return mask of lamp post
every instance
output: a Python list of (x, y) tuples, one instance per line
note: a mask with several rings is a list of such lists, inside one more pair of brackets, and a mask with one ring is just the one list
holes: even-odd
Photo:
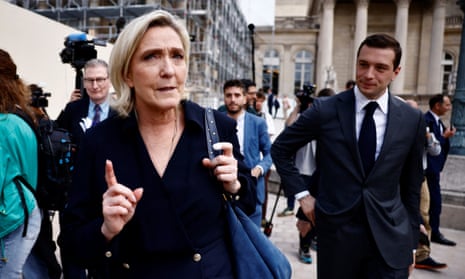
[(256, 27), (252, 23), (248, 25), (249, 32), (251, 41), (252, 49), (252, 79), (254, 83), (255, 81), (255, 53), (254, 36), (254, 28)]
[[(462, 21), (462, 27), (461, 42), (458, 66), (457, 75), (456, 88), (452, 104), (453, 104), (451, 119), (451, 125), (457, 128), (456, 134), (450, 138), (451, 147), (450, 148), (450, 154), (465, 155), (465, 21)], [(463, 12), (465, 12), (465, 0), (460, 0), (456, 2), (460, 7)]]

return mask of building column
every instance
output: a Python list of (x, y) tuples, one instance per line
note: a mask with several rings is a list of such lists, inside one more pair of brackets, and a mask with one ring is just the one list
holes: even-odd
[(357, 53), (359, 47), (362, 41), (366, 38), (367, 34), (368, 11), (369, 0), (355, 0), (356, 4), (356, 20), (355, 24), (354, 45), (354, 49), (353, 70), (352, 77), (355, 78), (356, 69)]
[(294, 74), (293, 76), (294, 71), (295, 63), (292, 56), (293, 50), (292, 45), (287, 44), (283, 44), (283, 54), (282, 52), (283, 57), (281, 65), (280, 77), (279, 90), (281, 97), (287, 95), (292, 98), (294, 91), (294, 83), (285, 82), (289, 80), (294, 80)]
[[(451, 125), (457, 128), (456, 132), (454, 136), (450, 138), (450, 150), (449, 154), (452, 154), (465, 156), (465, 19), (462, 24), (460, 51), (458, 63), (457, 78), (457, 82), (454, 96), (453, 97), (452, 106)], [(465, 0), (460, 0), (456, 3), (460, 5), (461, 11), (465, 13)]]
[(407, 45), (408, 20), (409, 5), (412, 0), (394, 0), (397, 4), (396, 27), (395, 32), (395, 36), (399, 42), (403, 53), (402, 58), (400, 63), (401, 69), (400, 73), (392, 83), (391, 86), (390, 91), (395, 94), (403, 94), (404, 92), (405, 70), (406, 72), (405, 65), (407, 49), (406, 47)]
[(445, 24), (446, 8), (447, 0), (435, 0), (434, 3), (433, 17), (431, 39), (429, 55), (428, 74), (427, 89), (427, 93), (432, 95), (442, 93), (442, 84), (441, 67), (441, 63), (443, 52), (444, 32)]
[(335, 0), (324, 0), (322, 4), (322, 15), (321, 19), (319, 35), (318, 39), (317, 64), (317, 80), (316, 82), (318, 90), (325, 88), (327, 85), (326, 81), (327, 77), (327, 72), (332, 66), (333, 44), (334, 14)]

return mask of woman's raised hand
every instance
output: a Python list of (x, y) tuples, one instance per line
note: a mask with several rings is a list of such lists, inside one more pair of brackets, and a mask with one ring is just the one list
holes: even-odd
[(101, 231), (108, 241), (109, 241), (121, 231), (126, 224), (130, 221), (134, 214), (136, 207), (142, 196), (143, 192), (143, 188), (138, 188), (133, 191), (129, 188), (123, 185), (118, 183), (114, 172), (112, 162), (107, 159), (105, 169), (105, 179), (108, 187), (107, 191), (103, 194), (102, 208), (104, 220), (101, 229)]

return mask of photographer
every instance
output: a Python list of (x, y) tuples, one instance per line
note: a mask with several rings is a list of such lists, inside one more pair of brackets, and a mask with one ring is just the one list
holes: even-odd
[[(40, 278), (59, 279), (61, 276), (61, 268), (55, 255), (56, 245), (53, 239), (52, 224), (53, 213), (47, 209), (41, 206), (41, 202), (39, 201), (39, 206), (41, 211), (42, 217), (40, 232), (23, 269), (23, 277), (26, 279)], [(36, 84), (30, 84), (29, 88), (31, 92), (31, 97), (30, 108), (34, 118), (37, 123), (44, 119), (49, 119), (49, 118), (45, 109), (48, 105), (48, 99), (46, 99), (52, 95), (49, 93), (43, 92), (42, 88)], [(44, 170), (44, 165), (39, 152), (39, 180), (38, 184), (39, 186), (41, 176), (40, 172)]]

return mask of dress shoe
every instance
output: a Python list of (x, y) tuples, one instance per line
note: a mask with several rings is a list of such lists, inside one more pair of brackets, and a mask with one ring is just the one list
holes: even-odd
[(440, 244), (450, 246), (455, 246), (456, 244), (455, 242), (447, 239), (441, 234), (437, 235), (432, 235), (431, 237), (431, 241)]
[(447, 266), (447, 264), (443, 263), (439, 263), (430, 257), (426, 258), (426, 259), (415, 263), (415, 268), (420, 269), (439, 269), (446, 268)]
[(285, 208), (282, 212), (278, 213), (278, 215), (276, 216), (281, 217), (290, 216), (294, 215), (294, 213), (293, 209), (286, 207), (288, 208)]

